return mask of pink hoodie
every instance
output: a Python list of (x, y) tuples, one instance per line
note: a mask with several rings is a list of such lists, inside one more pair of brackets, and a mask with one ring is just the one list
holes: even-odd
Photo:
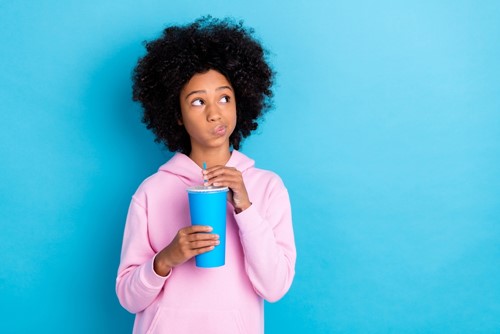
[(206, 333), (231, 334), (242, 333), (255, 334), (264, 332), (263, 299), (273, 302), (283, 297), (292, 284), (296, 257), (291, 212), (288, 193), (280, 178), (275, 173), (255, 168), (254, 161), (234, 149), (227, 166), (235, 167), (242, 172), (252, 206), (238, 215), (228, 203), (227, 209), (226, 264), (222, 267), (206, 269), (195, 267), (194, 258), (174, 268), (167, 277), (158, 276), (153, 270), (153, 260), (156, 254), (171, 242), (179, 229), (190, 225), (186, 187), (202, 184), (201, 169), (186, 155), (178, 153), (142, 183), (132, 198), (125, 227), (121, 257), (116, 284), (117, 295), (123, 307), (136, 315), (133, 333)]

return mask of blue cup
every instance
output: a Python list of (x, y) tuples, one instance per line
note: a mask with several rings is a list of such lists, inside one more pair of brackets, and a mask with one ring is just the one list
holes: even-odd
[(218, 234), (220, 238), (220, 244), (210, 251), (196, 256), (195, 258), (196, 266), (203, 268), (211, 268), (225, 265), (226, 225), (226, 206), (228, 187), (212, 187), (196, 186), (187, 189), (189, 201), (190, 215), (192, 225), (198, 225), (211, 226), (213, 229), (212, 233)]

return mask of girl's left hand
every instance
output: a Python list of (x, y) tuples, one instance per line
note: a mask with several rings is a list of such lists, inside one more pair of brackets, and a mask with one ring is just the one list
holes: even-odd
[(233, 205), (236, 213), (239, 213), (251, 206), (247, 191), (242, 177), (242, 173), (238, 170), (236, 168), (223, 166), (214, 166), (202, 171), (205, 182), (203, 186), (220, 186), (229, 188), (228, 197), (229, 202)]

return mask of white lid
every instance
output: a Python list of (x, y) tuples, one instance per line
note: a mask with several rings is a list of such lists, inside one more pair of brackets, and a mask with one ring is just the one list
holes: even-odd
[(222, 192), (226, 192), (229, 190), (228, 187), (203, 186), (193, 186), (195, 187), (191, 187), (187, 188), (187, 192), (196, 193), (209, 193)]

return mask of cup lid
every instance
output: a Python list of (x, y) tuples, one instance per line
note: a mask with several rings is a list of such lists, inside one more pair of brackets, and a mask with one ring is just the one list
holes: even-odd
[(193, 186), (195, 187), (190, 187), (186, 189), (188, 193), (209, 193), (226, 192), (229, 190), (228, 187), (205, 186)]

